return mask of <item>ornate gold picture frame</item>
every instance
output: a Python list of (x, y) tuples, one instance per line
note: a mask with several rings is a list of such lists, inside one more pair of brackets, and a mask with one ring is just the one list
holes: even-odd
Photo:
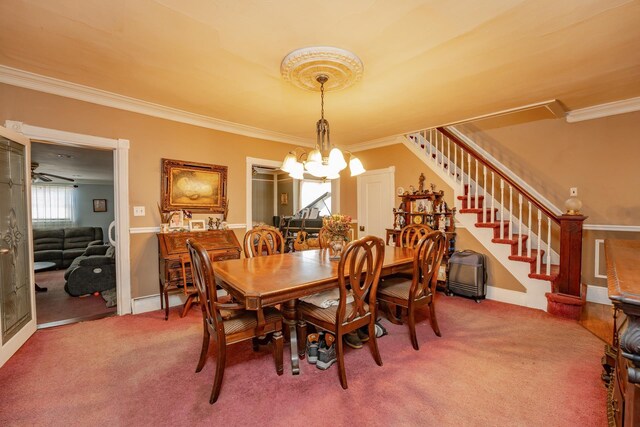
[(170, 211), (184, 209), (194, 212), (209, 213), (224, 213), (227, 201), (227, 167), (218, 165), (167, 159), (162, 159), (162, 181), (161, 185), (162, 197), (162, 211)]

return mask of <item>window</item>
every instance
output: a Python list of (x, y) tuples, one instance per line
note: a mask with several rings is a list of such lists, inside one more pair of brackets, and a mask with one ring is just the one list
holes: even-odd
[[(300, 210), (327, 192), (331, 193), (331, 182), (327, 181), (325, 182), (313, 180), (300, 180)], [(330, 210), (331, 204), (331, 198), (330, 196), (324, 199), (324, 203), (320, 202), (316, 207), (320, 208), (319, 216), (327, 216), (331, 214)]]
[(32, 220), (34, 228), (55, 228), (70, 227), (74, 225), (75, 221), (75, 208), (74, 187), (66, 185), (32, 185)]

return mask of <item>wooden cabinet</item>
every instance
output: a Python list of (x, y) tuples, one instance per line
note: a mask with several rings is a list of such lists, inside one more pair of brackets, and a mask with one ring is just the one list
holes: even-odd
[[(186, 243), (187, 239), (192, 239), (203, 245), (209, 254), (212, 261), (219, 261), (240, 258), (241, 248), (233, 230), (211, 230), (213, 231), (163, 233), (157, 234), (159, 249), (159, 278), (161, 305), (165, 310), (165, 319), (168, 319), (168, 294), (174, 291), (178, 291), (183, 284), (182, 265), (182, 258), (188, 255)], [(191, 277), (191, 272), (187, 265), (187, 282)]]
[(424, 224), (436, 230), (443, 229), (447, 235), (448, 245), (448, 250), (445, 256), (446, 260), (455, 250), (455, 242), (456, 238), (455, 227), (455, 208), (449, 208), (444, 200), (444, 191), (438, 192), (427, 192), (420, 194), (407, 194), (400, 196), (402, 201), (399, 207), (394, 210), (394, 221), (393, 228), (386, 229), (386, 243), (396, 243), (402, 228), (407, 225), (414, 224)]
[(640, 425), (640, 270), (637, 265), (640, 254), (640, 241), (613, 240), (605, 239), (605, 253), (607, 262), (608, 294), (614, 306), (614, 330), (612, 345), (606, 345), (603, 363), (605, 370), (603, 377), (608, 382), (607, 395), (607, 413), (610, 426), (633, 426)]

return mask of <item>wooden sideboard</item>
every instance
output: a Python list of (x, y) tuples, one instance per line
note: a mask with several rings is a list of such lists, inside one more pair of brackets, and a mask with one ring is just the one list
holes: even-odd
[(640, 261), (640, 241), (605, 239), (605, 251), (607, 266), (608, 294), (614, 306), (614, 328), (612, 345), (606, 345), (603, 363), (605, 370), (603, 377), (608, 382), (607, 411), (610, 426), (640, 426)]
[[(182, 265), (181, 261), (182, 257), (188, 254), (186, 243), (187, 239), (193, 239), (203, 245), (209, 254), (212, 261), (217, 261), (240, 258), (241, 248), (233, 230), (212, 230), (214, 231), (161, 233), (157, 234), (159, 250), (159, 277), (161, 308), (165, 308), (165, 320), (167, 320), (169, 311), (168, 298), (170, 292), (182, 291), (179, 287), (183, 285)], [(191, 273), (187, 266), (187, 282), (191, 277)]]

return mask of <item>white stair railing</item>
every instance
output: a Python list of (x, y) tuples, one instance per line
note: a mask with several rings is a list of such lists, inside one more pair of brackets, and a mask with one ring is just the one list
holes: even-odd
[[(554, 246), (552, 239), (559, 237), (559, 221), (557, 215), (547, 208), (477, 152), (458, 140), (449, 136), (449, 132), (440, 128), (432, 128), (406, 135), (433, 163), (435, 167), (442, 170), (450, 179), (452, 185), (459, 186), (460, 194), (466, 196), (462, 207), (481, 209), (480, 222), (491, 223), (499, 229), (499, 240), (509, 240), (517, 246), (516, 256), (523, 257), (523, 242), (526, 234), (526, 257), (533, 258), (532, 249), (535, 241), (536, 246), (535, 261), (535, 274), (550, 276), (551, 270), (553, 247), (559, 247), (559, 241)], [(532, 232), (534, 217), (537, 224), (537, 233)], [(517, 197), (517, 205), (514, 211), (514, 196)], [(496, 214), (496, 206), (499, 206), (499, 214)], [(542, 237), (546, 231), (546, 242)], [(491, 180), (488, 182), (489, 171)], [(496, 185), (499, 191), (496, 195)]]

